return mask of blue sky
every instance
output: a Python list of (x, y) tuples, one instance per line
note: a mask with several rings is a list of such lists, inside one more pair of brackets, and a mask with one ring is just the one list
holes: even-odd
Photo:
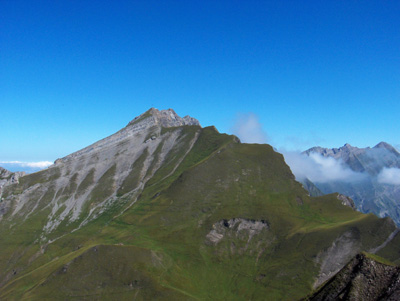
[(190, 115), (198, 119), (203, 126), (214, 125), (222, 132), (232, 133), (237, 116), (255, 116), (269, 143), (276, 147), (291, 150), (304, 150), (312, 146), (339, 147), (346, 143), (361, 147), (373, 146), (382, 140), (398, 147), (400, 143), (400, 1), (36, 1), (2, 0), (0, 4), (0, 161), (51, 161), (84, 147), (119, 130), (135, 117), (151, 107), (162, 109), (172, 108), (180, 115)]

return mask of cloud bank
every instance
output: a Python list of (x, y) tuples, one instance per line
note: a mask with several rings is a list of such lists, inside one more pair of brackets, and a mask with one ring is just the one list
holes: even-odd
[(298, 152), (290, 152), (282, 151), (286, 162), (290, 167), (297, 180), (301, 181), (306, 178), (315, 183), (323, 183), (335, 181), (340, 181), (353, 182), (362, 180), (366, 178), (366, 175), (359, 173), (353, 171), (349, 168), (340, 160), (329, 157), (323, 157), (322, 155), (315, 153), (311, 153), (308, 157), (306, 154), (302, 154)]
[(247, 113), (245, 114), (240, 114), (236, 119), (234, 126), (232, 127), (232, 131), (234, 135), (238, 136), (243, 143), (254, 143), (263, 144), (267, 142), (267, 135), (263, 129), (261, 124), (257, 115), (253, 113)]
[(385, 168), (387, 167), (383, 168), (381, 172), (379, 173), (377, 178), (379, 183), (385, 184), (396, 185), (400, 185), (400, 169), (398, 168)]
[[(324, 183), (336, 181), (356, 182), (367, 178), (366, 174), (354, 172), (341, 161), (330, 157), (324, 157), (318, 153), (313, 153), (308, 156), (299, 152), (281, 151), (285, 158), (286, 162), (290, 167), (297, 180), (301, 181), (307, 178), (313, 182), (318, 183)], [(257, 115), (253, 113), (239, 114), (232, 129), (233, 134), (239, 137), (242, 142), (247, 143), (267, 143), (267, 136), (260, 123)]]
[(47, 161), (30, 162), (14, 161), (2, 161), (0, 164), (2, 167), (13, 172), (17, 171), (34, 172), (44, 169), (53, 164), (53, 162)]

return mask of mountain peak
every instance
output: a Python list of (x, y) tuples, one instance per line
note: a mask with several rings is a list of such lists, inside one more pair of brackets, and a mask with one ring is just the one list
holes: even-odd
[(358, 150), (359, 150), (359, 148), (351, 145), (349, 143), (345, 143), (342, 147), (339, 148), (339, 150), (343, 150), (350, 151), (355, 150), (353, 151)]
[(163, 127), (174, 127), (186, 125), (196, 125), (201, 126), (198, 120), (189, 116), (181, 117), (172, 109), (170, 108), (166, 110), (159, 110), (155, 108), (150, 108), (149, 110), (142, 114), (134, 118), (128, 125), (129, 126), (148, 119), (149, 122), (154, 122), (154, 123)]
[(148, 135), (153, 136), (157, 132), (156, 127), (160, 133), (162, 128), (167, 128), (191, 125), (201, 126), (198, 120), (189, 116), (179, 117), (173, 109), (163, 110), (159, 110), (153, 107), (144, 113), (136, 117), (125, 127), (116, 133), (113, 134), (86, 147), (63, 158), (55, 160), (55, 163), (61, 163), (79, 156), (91, 153), (95, 153), (102, 149), (111, 147), (115, 144), (127, 139), (145, 139)]
[(372, 148), (382, 148), (390, 150), (395, 150), (394, 147), (387, 143), (382, 141), (382, 142), (379, 143), (375, 146)]

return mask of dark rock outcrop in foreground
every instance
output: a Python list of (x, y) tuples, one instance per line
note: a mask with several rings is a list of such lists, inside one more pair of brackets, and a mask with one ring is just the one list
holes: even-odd
[(400, 300), (400, 267), (380, 262), (371, 257), (367, 254), (361, 253), (355, 257), (337, 274), (323, 285), (313, 294), (305, 300), (365, 300)]

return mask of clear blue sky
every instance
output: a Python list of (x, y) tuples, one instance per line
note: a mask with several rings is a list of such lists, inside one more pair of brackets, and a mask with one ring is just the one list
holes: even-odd
[(23, 161), (55, 160), (117, 131), (138, 115), (151, 107), (162, 109), (173, 108), (180, 115), (190, 115), (198, 119), (203, 126), (214, 125), (222, 132), (230, 132), (237, 114), (252, 112), (258, 116), (270, 144), (276, 147), (303, 150), (315, 145), (338, 147), (347, 142), (358, 147), (372, 146), (383, 140), (399, 147), (400, 140), (400, 1), (139, 1), (37, 1), (1, 0), (0, 8), (0, 161), (18, 160)]

